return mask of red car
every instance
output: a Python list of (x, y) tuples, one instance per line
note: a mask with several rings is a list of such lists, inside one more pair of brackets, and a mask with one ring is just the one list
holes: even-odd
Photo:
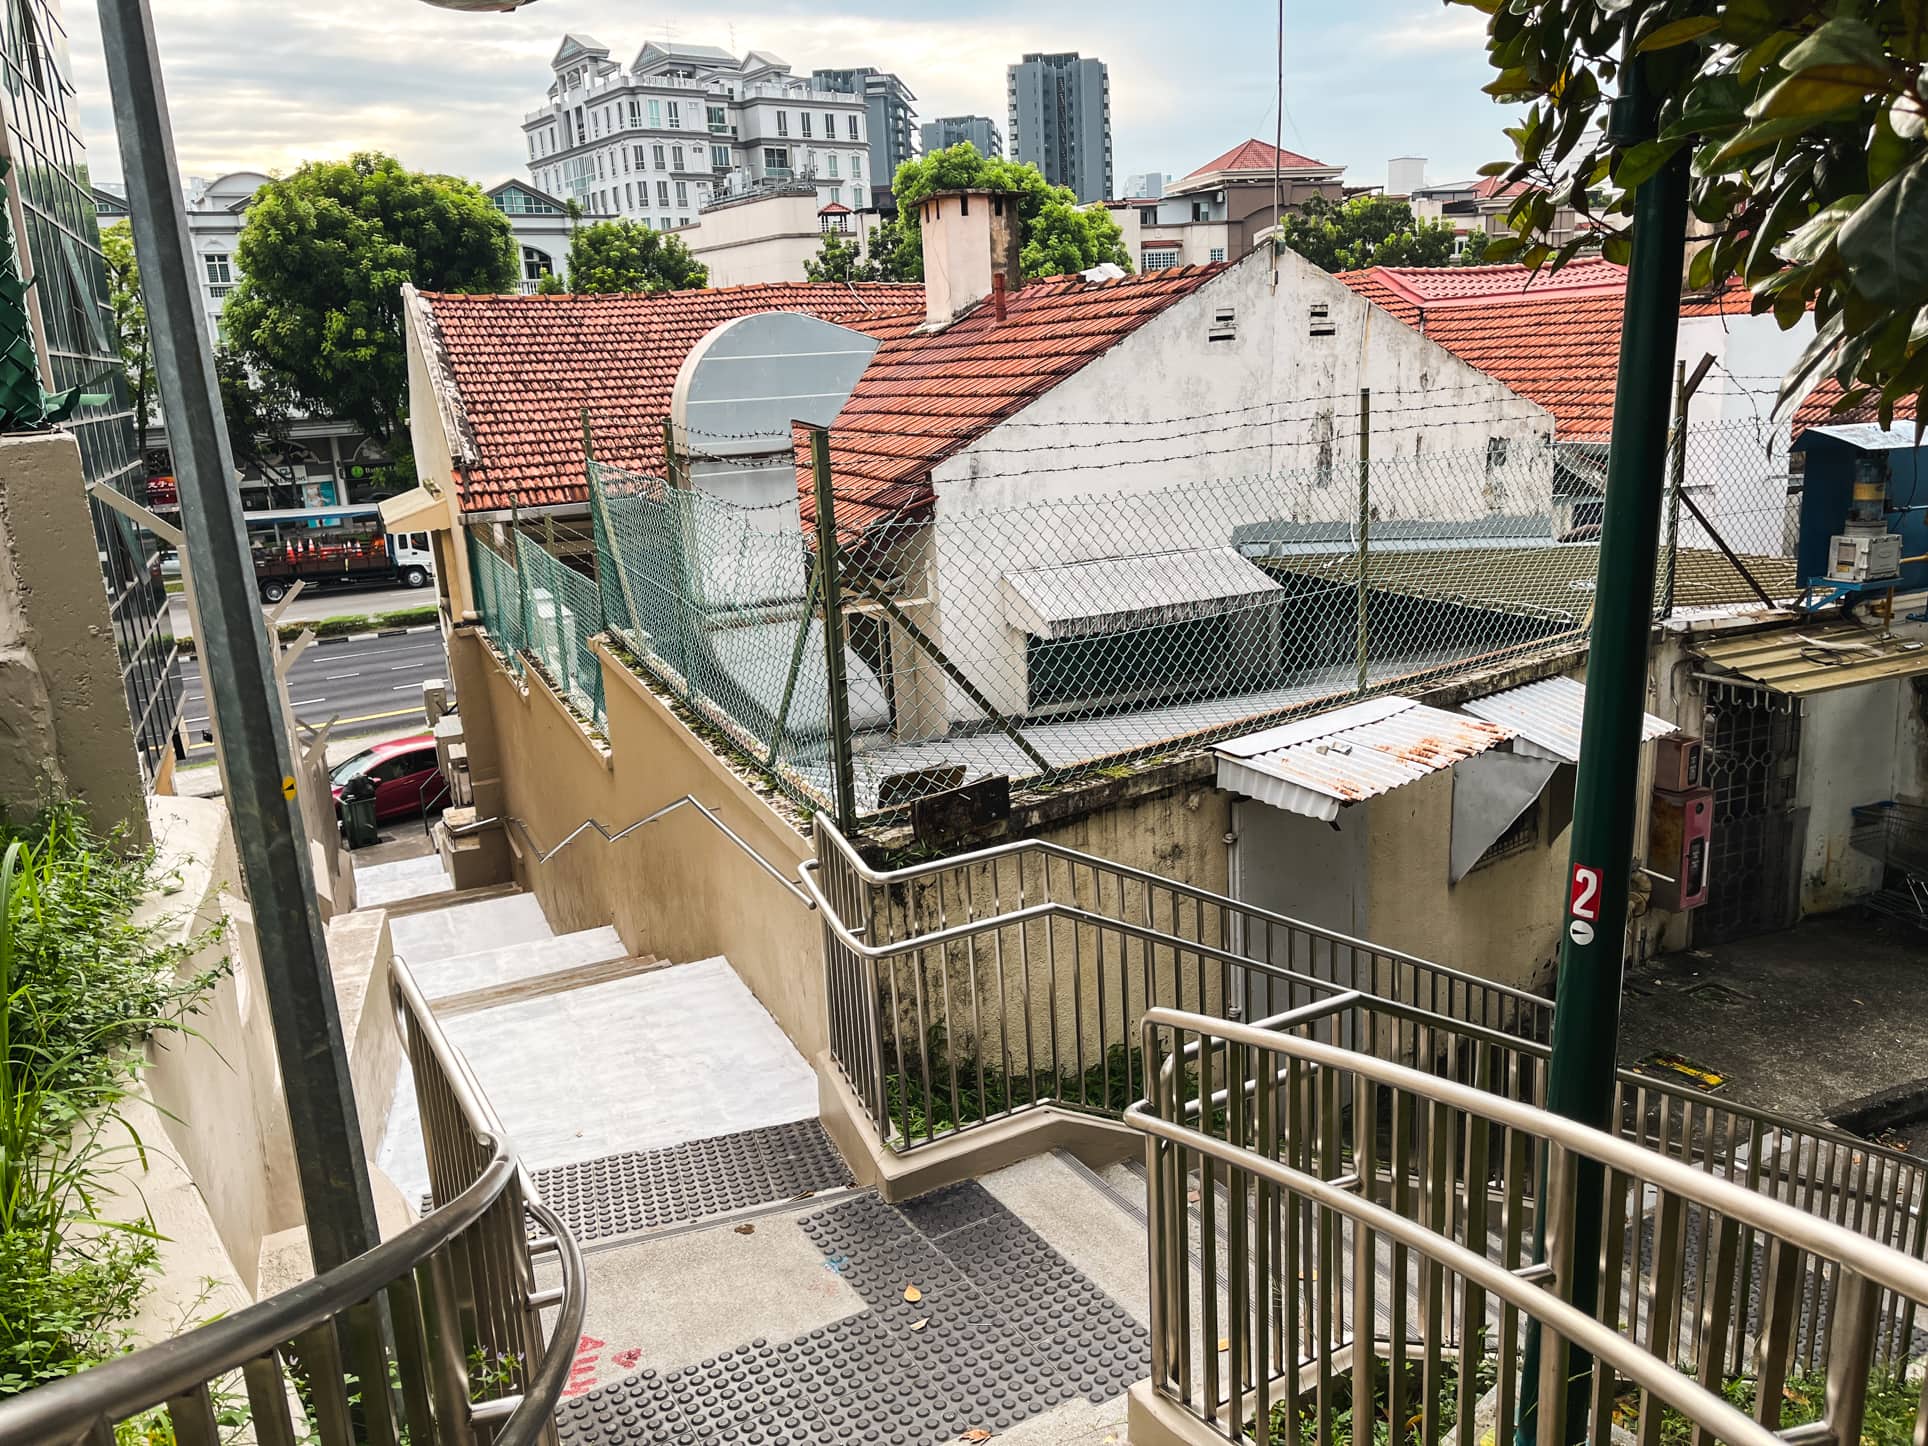
[(377, 744), (336, 766), (331, 773), (332, 792), (338, 808), (343, 788), (352, 779), (364, 776), (372, 778), (376, 786), (375, 799), (377, 821), (413, 816), (445, 800), (448, 790), (438, 774), (435, 742), (433, 736), (425, 734)]

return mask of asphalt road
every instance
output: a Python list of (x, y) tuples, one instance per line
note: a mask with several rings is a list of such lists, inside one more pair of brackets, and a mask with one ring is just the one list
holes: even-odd
[[(354, 637), (312, 644), (288, 674), (290, 698), (298, 718), (316, 727), (336, 716), (332, 737), (343, 738), (390, 730), (424, 718), (419, 691), (424, 679), (447, 678), (447, 663), (439, 630), (430, 629), (401, 635)], [(182, 716), (190, 763), (212, 757), (213, 745), (201, 736), (209, 727), (206, 693), (197, 658), (181, 661), (185, 688)]]

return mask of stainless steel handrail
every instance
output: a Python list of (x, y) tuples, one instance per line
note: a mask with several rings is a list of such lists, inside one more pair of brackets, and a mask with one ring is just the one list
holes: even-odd
[[(1039, 839), (1018, 840), (943, 859), (919, 863), (892, 870), (873, 870), (828, 817), (819, 813), (815, 823), (843, 856), (844, 865), (865, 883), (880, 886), (905, 885), (925, 877), (1015, 856), (1042, 855), (1126, 879), (1157, 889), (1171, 891), (1240, 916), (1299, 931), (1339, 947), (1405, 964), (1516, 1004), (1521, 1010), (1551, 1018), (1551, 1002), (1539, 995), (1315, 925), (1147, 871)], [(939, 936), (920, 936), (899, 940), (883, 954), (943, 941)], [(822, 869), (821, 859), (802, 863), (798, 872), (806, 877)], [(820, 904), (822, 895), (812, 889)]]
[(685, 807), (693, 808), (714, 826), (765, 873), (807, 909), (817, 908), (816, 902), (774, 864), (741, 837), (711, 809), (691, 795), (684, 796), (612, 833), (607, 826), (593, 818), (587, 819), (551, 848), (545, 849), (526, 822), (513, 815), (496, 816), (449, 829), (452, 837), (463, 837), (490, 827), (515, 826), (535, 851), (535, 862), (539, 865), (547, 863), (582, 835), (593, 832), (611, 844), (617, 843), (643, 828)]
[[(1371, 1352), (1408, 1352), (1401, 1319), (1418, 1329), (1429, 1392), (1443, 1346), (1477, 1358), (1490, 1326), (1476, 1286), (1507, 1306), (1499, 1336), (1504, 1415), (1509, 1354), (1515, 1367), (1517, 1311), (1539, 1319), (1566, 1344), (1589, 1352), (1723, 1440), (1773, 1441), (1784, 1371), (1803, 1358), (1828, 1370), (1828, 1421), (1782, 1435), (1782, 1441), (1856, 1432), (1868, 1378), (1907, 1341), (1908, 1323), (1928, 1301), (1928, 1264), (1851, 1227), (1609, 1132), (1597, 1131), (1481, 1086), (1490, 1058), (1470, 1084), (1282, 1030), (1304, 1028), (1303, 1016), (1270, 1028), (1155, 1007), (1140, 1026), (1146, 1058), (1174, 1059), (1191, 1036), (1197, 1080), (1160, 1066), (1152, 1092), (1126, 1112), (1126, 1122), (1149, 1136), (1155, 1387), (1238, 1440), (1253, 1396), (1263, 1404), (1281, 1361), (1295, 1373), (1309, 1336), (1321, 1404), (1341, 1345), (1354, 1351), (1350, 1370), (1372, 1376)], [(1631, 1329), (1646, 1305), (1644, 1349), (1561, 1299), (1572, 1264), (1577, 1159), (1594, 1162), (1607, 1200), (1602, 1317)], [(1713, 1393), (1750, 1342), (1761, 1377), (1760, 1423), (1743, 1429)], [(1404, 1316), (1407, 1266), (1394, 1253), (1391, 1285), (1370, 1265), (1374, 1232), (1417, 1254), (1425, 1322)], [(1488, 1236), (1488, 1168), (1503, 1157), (1506, 1173), (1500, 1243)], [(1565, 1365), (1554, 1354), (1542, 1358), (1542, 1404), (1559, 1397)], [(1391, 1309), (1391, 1341), (1361, 1341), (1356, 1323)], [(1201, 1213), (1199, 1281), (1189, 1285), (1190, 1214)], [(1697, 1388), (1676, 1374), (1682, 1332), (1696, 1356)], [(1596, 1414), (1612, 1401), (1612, 1374), (1594, 1373), (1590, 1394)], [(1545, 1266), (1520, 1257), (1538, 1226), (1549, 1240)], [(1200, 1191), (1187, 1185), (1187, 1156), (1219, 1182)], [(1750, 1260), (1768, 1271), (1757, 1293), (1748, 1288)], [(1238, 1085), (1278, 1077), (1283, 1063), (1285, 1084), (1255, 1091)], [(1230, 1072), (1217, 1088), (1206, 1061), (1221, 1059)], [(1309, 1233), (1278, 1235), (1279, 1212)], [(1231, 1229), (1227, 1244), (1213, 1234), (1214, 1215)]]
[[(111, 1440), (115, 1423), (157, 1408), (186, 1411), (191, 1422), (207, 1418), (210, 1384), (245, 1372), (253, 1410), (283, 1413), (281, 1422), (261, 1421), (262, 1439), (276, 1439), (289, 1405), (278, 1367), (269, 1366), (265, 1391), (255, 1373), (285, 1350), (301, 1356), (311, 1391), (344, 1404), (353, 1399), (344, 1382), (373, 1375), (363, 1355), (352, 1352), (345, 1367), (334, 1331), (355, 1335), (355, 1316), (388, 1297), (401, 1395), (458, 1437), (486, 1419), (495, 1446), (527, 1446), (554, 1440), (553, 1413), (569, 1378), (586, 1308), (584, 1267), (578, 1246), (559, 1216), (538, 1198), (464, 1057), (448, 1043), (404, 961), (392, 961), (391, 998), (406, 1048), (419, 1042), (457, 1106), (455, 1121), (422, 1119), (425, 1137), (447, 1124), (467, 1131), (475, 1167), (463, 1187), (408, 1229), (332, 1271), (186, 1333), (0, 1403), (0, 1446)], [(490, 1291), (521, 1295), (498, 1303), (504, 1312), (533, 1321), (538, 1309), (528, 1289), (535, 1253), (555, 1254), (561, 1281), (540, 1359), (522, 1371), (519, 1392), (478, 1404), (465, 1388), (469, 1351), (489, 1342), (456, 1342), (465, 1330), (487, 1332), (483, 1296)], [(325, 1409), (313, 1424), (324, 1446), (345, 1442), (346, 1417), (331, 1418)], [(443, 1354), (402, 1351), (404, 1337), (421, 1346), (424, 1334), (443, 1346)], [(525, 1208), (544, 1231), (538, 1244), (528, 1240), (522, 1220)], [(370, 1345), (381, 1333), (363, 1330), (361, 1348), (386, 1355), (388, 1345)], [(461, 1258), (482, 1274), (464, 1284)], [(521, 1261), (513, 1260), (508, 1241), (520, 1242)], [(424, 1281), (432, 1310), (423, 1313)], [(430, 1378), (410, 1378), (411, 1364)]]

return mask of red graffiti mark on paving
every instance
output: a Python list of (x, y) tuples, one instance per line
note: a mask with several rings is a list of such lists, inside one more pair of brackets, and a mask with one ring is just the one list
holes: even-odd
[(639, 1363), (642, 1353), (640, 1348), (631, 1348), (618, 1352), (611, 1357), (613, 1364), (625, 1372), (631, 1370)]
[(597, 1367), (601, 1358), (600, 1353), (607, 1342), (586, 1334), (580, 1337), (577, 1351), (572, 1365), (569, 1379), (562, 1394), (566, 1398), (578, 1395), (590, 1388), (595, 1383)]

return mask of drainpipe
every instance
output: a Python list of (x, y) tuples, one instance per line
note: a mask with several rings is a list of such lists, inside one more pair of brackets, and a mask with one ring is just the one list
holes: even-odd
[[(1684, 149), (1669, 165), (1639, 186), (1635, 194), (1631, 261), (1626, 291), (1586, 692), (1547, 1095), (1548, 1109), (1596, 1128), (1611, 1129), (1638, 782), (1638, 765), (1666, 462), (1669, 395), (1677, 336), (1685, 232), (1688, 152)], [(1574, 1219), (1561, 1253), (1573, 1263), (1564, 1296), (1581, 1310), (1598, 1315), (1598, 1265), (1603, 1180), (1598, 1165), (1578, 1162)], [(1655, 136), (1658, 99), (1645, 82), (1648, 62), (1636, 56), (1625, 69), (1626, 87), (1611, 109), (1609, 136), (1623, 148)], [(1517, 1443), (1529, 1446), (1536, 1440), (1541, 1331), (1530, 1330), (1522, 1368)], [(1586, 1439), (1590, 1358), (1575, 1349), (1569, 1360), (1564, 1440)], [(1623, 44), (1631, 52), (1632, 14)]]

